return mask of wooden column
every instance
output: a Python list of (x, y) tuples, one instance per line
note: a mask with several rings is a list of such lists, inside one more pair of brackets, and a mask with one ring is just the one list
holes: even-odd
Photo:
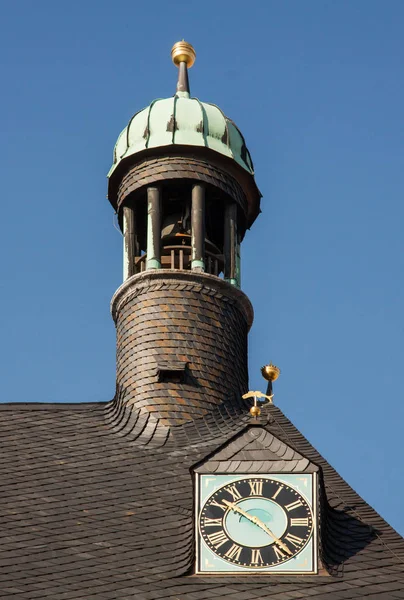
[(194, 184), (192, 190), (191, 226), (191, 245), (192, 249), (191, 264), (191, 269), (200, 272), (205, 272), (205, 189), (203, 185), (199, 184)]
[(235, 202), (226, 204), (225, 208), (224, 223), (224, 279), (233, 285), (238, 285), (237, 278), (237, 210), (237, 206)]
[(123, 274), (124, 281), (129, 277), (135, 274), (135, 257), (139, 255), (139, 247), (136, 229), (135, 208), (128, 206), (123, 206), (123, 218), (124, 254), (123, 261), (124, 259)]
[(161, 269), (161, 191), (159, 187), (147, 187), (147, 250), (146, 269)]

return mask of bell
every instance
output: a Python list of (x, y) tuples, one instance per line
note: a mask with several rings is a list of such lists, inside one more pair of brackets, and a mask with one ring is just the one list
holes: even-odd
[[(162, 248), (169, 246), (179, 246), (179, 245), (191, 247), (191, 225), (188, 213), (186, 212), (185, 214), (179, 213), (170, 214), (165, 217), (162, 226), (161, 234)], [(219, 249), (205, 236), (205, 250), (216, 255), (221, 254)]]
[(188, 219), (184, 217), (179, 213), (169, 215), (164, 219), (161, 232), (162, 246), (163, 247), (174, 245), (184, 245), (191, 246), (191, 236), (190, 223)]

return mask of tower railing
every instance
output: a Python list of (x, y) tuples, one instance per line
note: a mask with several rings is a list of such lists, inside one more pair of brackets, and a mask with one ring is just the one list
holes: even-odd
[[(161, 268), (165, 269), (180, 270), (191, 270), (192, 256), (192, 250), (191, 246), (179, 245), (172, 245), (163, 247), (161, 255)], [(223, 272), (224, 266), (224, 255), (216, 254), (205, 250), (205, 272), (213, 275), (218, 276)], [(135, 272), (140, 273), (146, 271), (147, 263), (147, 254), (142, 254), (144, 255), (135, 257)]]

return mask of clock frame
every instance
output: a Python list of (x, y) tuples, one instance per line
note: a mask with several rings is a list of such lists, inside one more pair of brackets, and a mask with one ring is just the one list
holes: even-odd
[(272, 573), (280, 574), (317, 573), (317, 488), (316, 473), (248, 474), (202, 474), (196, 473), (196, 572), (207, 574), (246, 573), (258, 575)]

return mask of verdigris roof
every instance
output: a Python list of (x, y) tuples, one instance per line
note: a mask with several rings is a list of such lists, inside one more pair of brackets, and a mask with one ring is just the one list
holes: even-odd
[[(20, 600), (48, 599), (53, 600), (158, 600), (202, 600), (206, 599), (259, 600), (354, 600), (391, 600), (404, 597), (404, 541), (370, 506), (360, 498), (275, 406), (265, 408), (257, 425), (252, 423), (244, 405), (218, 406), (210, 413), (187, 424), (163, 431), (145, 415), (129, 411), (113, 403), (72, 405), (54, 404), (1, 405), (0, 412), (1, 527), (0, 532), (0, 598)], [(310, 463), (318, 466), (324, 481), (322, 508), (321, 559), (325, 569), (322, 574), (305, 576), (193, 576), (194, 552), (193, 487), (191, 470), (208, 457), (212, 457), (210, 467), (214, 469), (216, 461), (289, 461), (290, 469), (303, 468)]]
[(166, 148), (170, 146), (190, 146), (206, 148), (232, 159), (249, 174), (254, 175), (253, 164), (243, 136), (233, 121), (227, 117), (218, 106), (201, 101), (196, 98), (191, 98), (188, 92), (177, 92), (174, 97), (155, 100), (147, 107), (135, 114), (119, 136), (114, 149), (113, 164), (108, 174), (109, 178), (122, 160), (148, 149), (160, 148)]

